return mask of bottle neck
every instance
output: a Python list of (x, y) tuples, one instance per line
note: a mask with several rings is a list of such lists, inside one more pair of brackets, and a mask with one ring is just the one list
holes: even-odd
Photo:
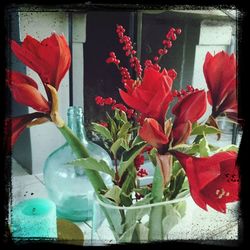
[(83, 120), (83, 116), (84, 118), (82, 109), (83, 108), (79, 107), (72, 106), (68, 108), (68, 125), (69, 127), (73, 132), (81, 141), (83, 144), (87, 144), (85, 129), (83, 125), (84, 119)]

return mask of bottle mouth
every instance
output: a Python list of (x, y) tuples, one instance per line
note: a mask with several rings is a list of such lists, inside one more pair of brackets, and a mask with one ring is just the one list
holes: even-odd
[(83, 110), (81, 106), (70, 106), (68, 109), (67, 114), (70, 115), (82, 116), (83, 114)]

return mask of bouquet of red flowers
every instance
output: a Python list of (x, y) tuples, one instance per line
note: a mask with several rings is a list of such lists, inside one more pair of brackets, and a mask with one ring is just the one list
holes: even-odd
[[(170, 28), (162, 42), (163, 46), (152, 60), (146, 60), (144, 70), (137, 56), (129, 36), (125, 35), (125, 30), (121, 25), (117, 25), (116, 30), (117, 36), (130, 63), (131, 69), (136, 73), (136, 79), (132, 78), (127, 68), (123, 67), (113, 51), (105, 62), (115, 64), (120, 72), (124, 88), (118, 91), (124, 103), (119, 103), (111, 97), (96, 96), (95, 101), (99, 106), (110, 105), (111, 111), (107, 115), (107, 120), (98, 123), (93, 121), (93, 130), (102, 140), (113, 159), (114, 166), (108, 166), (105, 161), (98, 161), (90, 156), (86, 149), (63, 121), (58, 111), (58, 101), (57, 92), (61, 81), (70, 66), (71, 57), (69, 48), (63, 35), (54, 34), (40, 42), (28, 35), (20, 46), (14, 40), (10, 43), (13, 53), (26, 65), (38, 73), (42, 81), (47, 95), (47, 99), (39, 92), (37, 84), (33, 79), (19, 72), (8, 71), (6, 81), (16, 101), (33, 108), (38, 112), (6, 119), (6, 128), (11, 127), (9, 150), (13, 146), (21, 132), (26, 128), (49, 121), (54, 122), (75, 153), (78, 159), (70, 164), (83, 167), (96, 192), (96, 196), (117, 242), (135, 242), (159, 240), (166, 239), (169, 231), (185, 213), (185, 197), (190, 193), (195, 203), (203, 209), (207, 210), (207, 205), (218, 211), (225, 213), (227, 203), (239, 200), (239, 172), (237, 164), (237, 148), (234, 144), (221, 148), (209, 144), (205, 136), (211, 134), (217, 134), (219, 139), (220, 132), (216, 119), (219, 115), (223, 114), (237, 123), (236, 68), (235, 54), (229, 55), (223, 51), (213, 55), (207, 53), (203, 67), (203, 71), (209, 91), (194, 89), (191, 85), (187, 85), (186, 89), (174, 90), (173, 85), (177, 74), (174, 69), (162, 69), (159, 64), (162, 57), (167, 54), (173, 43), (181, 33), (181, 29)], [(143, 180), (149, 173), (143, 166), (146, 160), (151, 162), (153, 169), (151, 181), (143, 185)], [(107, 188), (99, 172), (101, 171), (111, 176), (113, 183), (111, 188)], [(212, 112), (206, 121), (200, 122), (207, 110), (208, 105), (212, 105)], [(168, 108), (173, 102), (172, 117), (167, 117)], [(191, 144), (189, 137), (195, 137)], [(133, 210), (126, 208), (139, 208)]]

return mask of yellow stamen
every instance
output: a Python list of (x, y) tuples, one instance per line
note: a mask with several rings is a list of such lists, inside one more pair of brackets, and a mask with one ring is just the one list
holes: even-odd
[(64, 125), (65, 124), (58, 111), (58, 96), (57, 91), (52, 85), (48, 84), (47, 83), (47, 87), (50, 89), (52, 100), (52, 104), (50, 116), (52, 121), (56, 124), (57, 127), (63, 127)]

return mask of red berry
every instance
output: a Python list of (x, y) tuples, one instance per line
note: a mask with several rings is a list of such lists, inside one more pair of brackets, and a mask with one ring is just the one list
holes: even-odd
[(177, 31), (176, 32), (178, 35), (181, 34), (182, 30), (179, 28), (175, 30)]
[(167, 48), (171, 48), (172, 46), (172, 42), (169, 40), (165, 40), (167, 41), (166, 44)]
[(118, 35), (119, 38), (122, 38), (123, 36), (123, 32), (119, 32)]
[(167, 49), (163, 49), (163, 54), (167, 54), (168, 50)]
[(111, 57), (116, 57), (115, 53), (114, 52), (110, 52), (109, 55)]
[(169, 41), (171, 39), (172, 33), (173, 32), (168, 32), (166, 35), (166, 37)]
[(177, 38), (176, 34), (174, 32), (171, 37), (171, 38), (174, 42)]
[(130, 51), (126, 51), (125, 55), (126, 53), (126, 56), (128, 56), (130, 55)]
[(154, 59), (154, 61), (158, 61), (159, 59), (159, 57), (155, 56)]
[(109, 97), (105, 99), (104, 102), (106, 105), (111, 105), (113, 103), (113, 99), (110, 97)]
[(159, 55), (163, 55), (163, 49), (159, 49), (158, 52)]
[(162, 43), (163, 45), (167, 45), (167, 40), (163, 40)]

